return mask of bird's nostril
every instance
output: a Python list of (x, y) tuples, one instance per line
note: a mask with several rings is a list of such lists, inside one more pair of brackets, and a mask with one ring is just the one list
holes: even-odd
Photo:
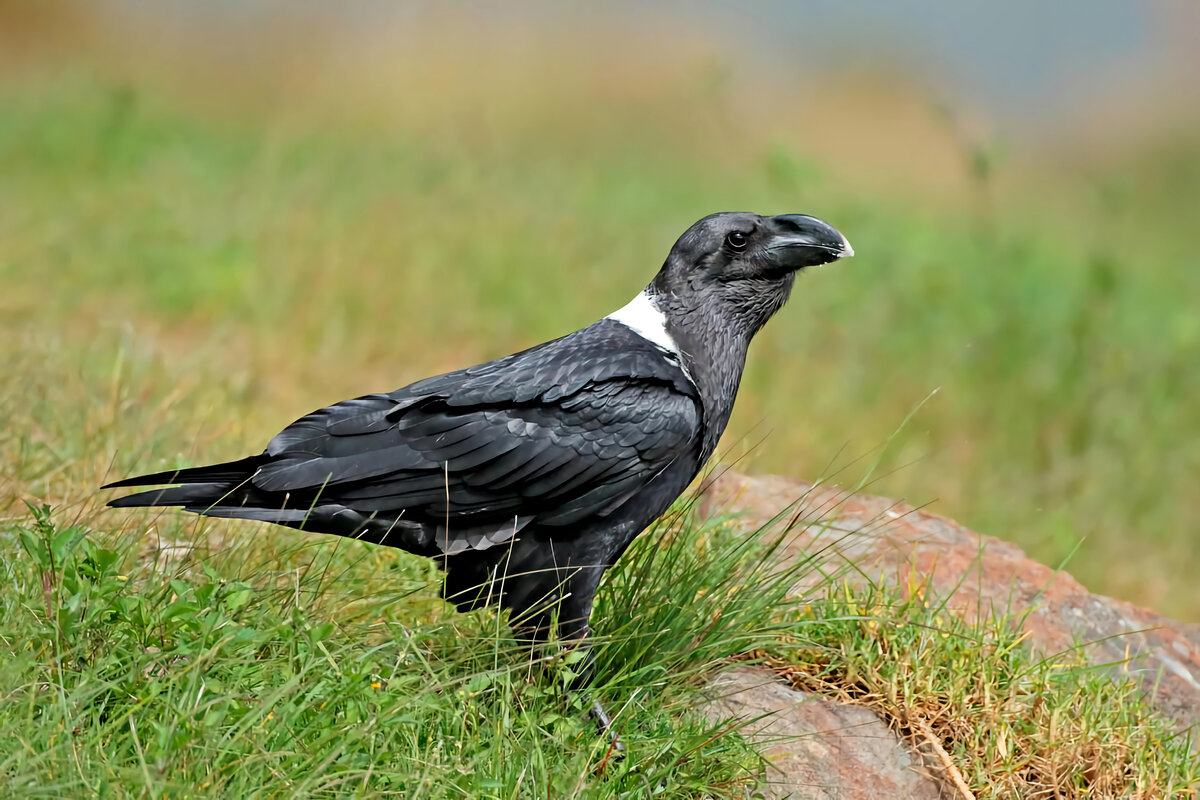
[(801, 214), (786, 214), (773, 217), (778, 227), (782, 232), (797, 233), (810, 232), (815, 228), (824, 228), (829, 226), (814, 217)]
[(774, 218), (778, 229), (782, 232), (798, 232), (800, 227), (792, 217), (796, 215), (781, 215)]

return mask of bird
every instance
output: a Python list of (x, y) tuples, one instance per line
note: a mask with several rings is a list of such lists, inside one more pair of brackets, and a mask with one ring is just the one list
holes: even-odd
[[(728, 212), (706, 215), (681, 234), (651, 282), (628, 304), (584, 329), (496, 360), (418, 381), (392, 392), (369, 394), (318, 409), (285, 427), (258, 454), (218, 464), (158, 472), (108, 483), (103, 489), (160, 486), (108, 501), (111, 508), (174, 506), (202, 516), (264, 521), (305, 531), (348, 537), (432, 558), (445, 573), (441, 595), (463, 612), (486, 606), (509, 609), (511, 626), (524, 642), (581, 646), (589, 635), (593, 603), (603, 572), (615, 564), (634, 539), (673, 504), (712, 457), (732, 412), (751, 340), (789, 298), (798, 271), (854, 255), (847, 238), (827, 223), (809, 215)], [(612, 723), (597, 702), (591, 712), (605, 731)]]

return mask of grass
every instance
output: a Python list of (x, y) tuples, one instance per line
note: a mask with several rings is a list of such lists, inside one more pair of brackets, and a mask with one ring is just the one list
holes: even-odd
[(819, 641), (784, 654), (753, 653), (796, 688), (872, 709), (932, 765), (953, 796), (1017, 798), (1160, 797), (1194, 797), (1200, 776), (1190, 741), (1147, 715), (1135, 684), (1117, 684), (1070, 652), (1032, 658), (1007, 620), (998, 617), (970, 625), (944, 612), (936, 602), (897, 602), (890, 592), (874, 588), (860, 595), (812, 605)]
[[(1189, 265), (1198, 151), (1187, 141), (1081, 171), (981, 172), (964, 203), (873, 192), (809, 157), (784, 128), (731, 149), (688, 134), (694, 122), (729, 143), (731, 89), (650, 85), (636, 104), (614, 99), (597, 131), (579, 105), (451, 123), (278, 113), (291, 94), (258, 111), (183, 98), (143, 74), (116, 79), (79, 65), (12, 72), (0, 86), (0, 419), (0, 742), (0, 782), (16, 796), (296, 796), (393, 793), (411, 797), (742, 796), (761, 768), (754, 751), (692, 710), (705, 675), (751, 654), (803, 688), (867, 705), (923, 747), (933, 740), (978, 797), (1181, 797), (1198, 778), (1185, 741), (1170, 735), (1132, 692), (1066, 659), (1032, 661), (1001, 622), (975, 629), (880, 594), (809, 606), (762, 570), (760, 541), (739, 541), (694, 520), (667, 525), (664, 545), (645, 537), (610, 575), (597, 606), (599, 694), (617, 715), (628, 756), (615, 761), (560, 688), (573, 665), (545, 657), (533, 665), (491, 614), (453, 615), (436, 598), (433, 568), (404, 554), (249, 525), (102, 509), (95, 487), (119, 475), (236, 457), (260, 445), (284, 423), (322, 404), (496, 356), (575, 328), (621, 305), (648, 279), (673, 238), (699, 215), (725, 208), (815, 212), (847, 231), (860, 256), (803, 278), (791, 304), (756, 341), (726, 448), (753, 468), (810, 477), (875, 462), (870, 490), (926, 503), (1055, 564), (1062, 560), (1091, 588), (1195, 619), (1200, 603), (1190, 585), (1200, 560), (1187, 535), (1200, 521), (1190, 494), (1198, 461), (1200, 332), (1191, 303), (1200, 277)], [(676, 99), (659, 112), (654, 91)]]
[(179, 531), (184, 522), (170, 518), (152, 548), (136, 530), (115, 537), (66, 523), (44, 506), (13, 529), (20, 546), (0, 549), (0, 644), (0, 738), (13, 744), (0, 759), (0, 780), (15, 796), (284, 796), (523, 797), (743, 797), (762, 776), (761, 762), (728, 721), (707, 722), (697, 711), (704, 679), (723, 666), (746, 660), (767, 664), (798, 687), (876, 710), (902, 734), (946, 759), (940, 771), (980, 798), (1187, 797), (1200, 780), (1190, 743), (1147, 709), (1134, 687), (1085, 668), (1067, 654), (1034, 661), (1005, 622), (971, 628), (918, 602), (896, 603), (881, 593), (810, 604), (788, 592), (808, 564), (772, 568), (770, 540), (697, 524), (683, 509), (641, 540), (609, 576), (597, 612), (599, 697), (613, 710), (626, 752), (618, 759), (584, 716), (585, 699), (564, 692), (576, 659), (547, 651), (534, 661), (511, 639), (502, 621), (491, 614), (451, 615), (434, 599), (433, 574), (424, 560), (356, 543), (285, 539), (270, 533), (228, 544), (214, 530)]
[[(336, 793), (437, 797), (579, 796), (594, 785), (615, 796), (649, 786), (669, 786), (666, 796), (696, 796), (746, 781), (756, 759), (745, 745), (680, 710), (688, 689), (686, 665), (696, 668), (713, 654), (685, 646), (680, 636), (658, 638), (665, 650), (626, 661), (642, 689), (631, 693), (617, 678), (600, 690), (618, 699), (624, 734), (630, 757), (616, 762), (584, 716), (584, 706), (561, 691), (571, 664), (530, 663), (493, 615), (453, 617), (430, 612), (429, 572), (421, 561), (359, 547), (295, 547), (260, 563), (264, 551), (235, 547), (229, 552), (150, 560), (140, 557), (130, 538), (107, 549), (78, 527), (57, 528), (46, 510), (35, 510), (33, 526), (21, 530), (21, 561), (5, 560), (5, 642), (16, 643), (0, 668), (7, 703), (0, 724), (4, 739), (19, 744), (0, 759), (0, 776), (16, 792), (85, 795), (319, 796)], [(643, 636), (658, 619), (640, 619)]]

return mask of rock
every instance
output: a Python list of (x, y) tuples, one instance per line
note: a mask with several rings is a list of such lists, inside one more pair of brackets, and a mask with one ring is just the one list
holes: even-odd
[(745, 667), (720, 674), (707, 688), (712, 698), (702, 711), (711, 722), (734, 719), (745, 724), (738, 733), (759, 744), (761, 753), (770, 762), (759, 789), (766, 798), (790, 798), (794, 800), (877, 800), (881, 798), (904, 798), (908, 800), (938, 800), (943, 797), (938, 783), (927, 774), (918, 756), (914, 755), (874, 712), (866, 708), (835, 702), (782, 684), (769, 669)]
[[(769, 523), (788, 533), (779, 557), (792, 560), (821, 551), (822, 564), (839, 561), (856, 569), (844, 571), (844, 581), (862, 584), (867, 578), (892, 584), (905, 594), (917, 591), (949, 600), (948, 608), (968, 620), (989, 612), (1010, 616), (1027, 634), (1029, 644), (1041, 652), (1056, 653), (1085, 642), (1081, 652), (1092, 663), (1137, 677), (1151, 702), (1183, 728), (1200, 722), (1200, 626), (1175, 622), (1131, 603), (1090, 593), (1071, 576), (1038, 563), (1013, 544), (978, 534), (947, 518), (892, 500), (775, 476), (751, 477), (727, 470), (702, 486), (700, 512), (709, 518), (736, 513), (735, 524), (751, 531)], [(810, 594), (821, 582), (816, 574), (811, 584), (794, 587)]]

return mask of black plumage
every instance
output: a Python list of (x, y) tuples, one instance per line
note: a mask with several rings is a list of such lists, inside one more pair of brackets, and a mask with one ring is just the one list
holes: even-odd
[(314, 411), (280, 431), (261, 454), (228, 463), (135, 477), (105, 487), (181, 484), (114, 499), (111, 506), (177, 506), (202, 515), (262, 520), (309, 531), (353, 537), (435, 558), (446, 572), (443, 594), (464, 609), (490, 602), (511, 608), (521, 629), (536, 639), (544, 638), (556, 607), (563, 638), (583, 639), (601, 573), (615, 562), (637, 534), (670, 506), (711, 456), (731, 412), (750, 339), (788, 298), (796, 270), (852, 253), (843, 235), (811, 216), (712, 215), (696, 223), (677, 242), (654, 281), (627, 308), (572, 334), (504, 358), (424, 380), (387, 394), (371, 394)]

